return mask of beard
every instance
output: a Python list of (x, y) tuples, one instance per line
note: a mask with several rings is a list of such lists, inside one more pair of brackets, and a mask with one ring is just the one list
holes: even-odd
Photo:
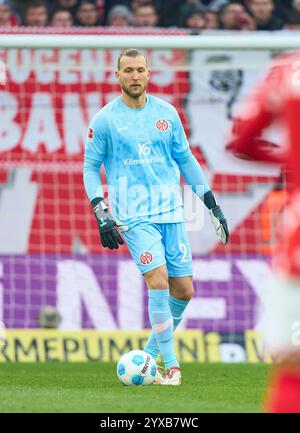
[(138, 99), (145, 91), (147, 87), (146, 85), (140, 84), (140, 87), (135, 88), (135, 89), (125, 85), (123, 82), (121, 85), (123, 91), (130, 97), (134, 99)]

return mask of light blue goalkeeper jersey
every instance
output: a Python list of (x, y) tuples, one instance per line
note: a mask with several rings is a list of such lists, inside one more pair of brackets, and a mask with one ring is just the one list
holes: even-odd
[[(110, 209), (113, 215), (120, 220), (123, 224), (130, 225), (141, 220), (148, 220), (156, 223), (177, 222), (183, 222), (183, 205), (180, 187), (180, 164), (191, 160), (192, 156), (186, 136), (176, 109), (168, 103), (156, 97), (147, 95), (146, 104), (140, 109), (133, 109), (129, 107), (118, 97), (101, 109), (95, 116), (91, 122), (85, 147), (84, 168), (84, 182), (88, 197), (92, 200), (97, 197), (103, 197), (103, 190), (100, 182), (99, 167), (104, 163), (107, 180)], [(201, 171), (200, 180), (198, 175), (197, 183), (201, 182), (203, 187), (202, 194), (210, 189)], [(197, 170), (201, 170), (197, 161)]]

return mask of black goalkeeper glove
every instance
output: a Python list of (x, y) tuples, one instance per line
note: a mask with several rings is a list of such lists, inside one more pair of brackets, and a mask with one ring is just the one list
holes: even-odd
[(110, 249), (118, 249), (120, 245), (124, 244), (124, 240), (120, 235), (116, 227), (118, 227), (121, 232), (127, 231), (128, 227), (123, 225), (117, 220), (113, 217), (104, 202), (103, 198), (95, 198), (91, 202), (98, 225), (99, 232), (101, 241), (103, 247), (107, 247)]
[(225, 218), (222, 211), (215, 198), (211, 191), (209, 191), (204, 194), (203, 199), (204, 203), (209, 210), (210, 216), (215, 229), (217, 235), (221, 240), (224, 245), (228, 243), (229, 237), (229, 232), (226, 219)]

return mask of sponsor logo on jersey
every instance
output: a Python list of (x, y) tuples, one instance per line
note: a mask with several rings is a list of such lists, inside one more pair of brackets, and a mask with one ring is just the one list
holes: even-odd
[(160, 120), (157, 120), (156, 124), (156, 128), (161, 131), (164, 132), (165, 132), (169, 129), (169, 125), (167, 121), (163, 119), (158, 119)]
[(87, 135), (88, 141), (91, 141), (92, 143), (93, 139), (94, 132), (93, 128), (89, 128), (88, 130), (88, 134)]
[(152, 151), (151, 147), (152, 141), (148, 141), (144, 143), (138, 143), (137, 148), (138, 153), (141, 158), (142, 159), (136, 159), (128, 158), (123, 160), (124, 166), (131, 166), (158, 163), (159, 164), (164, 164), (165, 162), (165, 156), (148, 156), (150, 155)]
[(152, 142), (150, 141), (148, 141), (144, 143), (139, 143), (138, 146), (138, 152), (140, 156), (148, 156), (151, 152), (150, 144), (151, 146)]
[(144, 265), (146, 265), (152, 262), (152, 254), (149, 252), (145, 252), (141, 254), (140, 259), (141, 263)]
[(159, 157), (160, 156), (156, 156), (154, 157), (138, 159), (134, 159), (128, 158), (123, 160), (123, 164), (125, 167), (128, 166), (133, 166), (149, 164), (164, 164), (165, 162), (165, 156)]

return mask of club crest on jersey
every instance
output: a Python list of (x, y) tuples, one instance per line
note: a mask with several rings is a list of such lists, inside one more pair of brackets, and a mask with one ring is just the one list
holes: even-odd
[(144, 265), (146, 265), (152, 262), (152, 254), (149, 252), (145, 252), (141, 254), (140, 259), (141, 263)]
[(167, 121), (163, 119), (158, 119), (160, 120), (157, 120), (156, 124), (156, 128), (161, 131), (164, 132), (165, 132), (169, 129), (169, 125)]
[(87, 135), (88, 141), (91, 141), (92, 143), (93, 139), (93, 135), (94, 133), (93, 128), (89, 128), (88, 130), (88, 134)]

